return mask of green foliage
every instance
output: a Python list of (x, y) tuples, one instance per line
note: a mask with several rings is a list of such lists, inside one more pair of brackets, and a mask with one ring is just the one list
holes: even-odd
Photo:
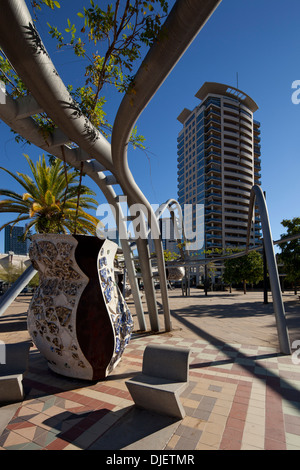
[(25, 268), (23, 268), (19, 265), (14, 265), (10, 263), (5, 266), (0, 266), (0, 278), (1, 280), (6, 282), (9, 284), (13, 284), (20, 276), (25, 270)]
[[(17, 74), (6, 57), (4, 53), (0, 47), (0, 79), (6, 86), (7, 91), (11, 96), (16, 98), (24, 96), (28, 96), (29, 92), (22, 80)], [(44, 137), (46, 142), (47, 136), (52, 133), (55, 127), (53, 121), (44, 113), (32, 116), (38, 125), (40, 129), (41, 133)], [(12, 131), (15, 135), (15, 139), (18, 143), (22, 142), (31, 143), (25, 139), (21, 136)]]
[[(97, 202), (93, 197), (95, 193), (87, 187), (78, 183), (78, 173), (67, 169), (60, 160), (56, 159), (52, 165), (48, 166), (43, 155), (35, 165), (27, 155), (25, 155), (33, 176), (20, 173), (14, 174), (1, 166), (0, 169), (8, 174), (21, 185), (25, 192), (21, 195), (11, 190), (0, 189), (0, 195), (5, 197), (0, 202), (0, 212), (17, 213), (17, 217), (1, 226), (0, 230), (9, 225), (15, 225), (19, 222), (28, 222), (24, 236), (33, 228), (39, 233), (79, 233), (83, 234), (88, 233), (95, 234), (98, 220), (85, 211), (91, 209), (96, 210)], [(80, 199), (78, 204), (78, 194)]]
[[(280, 244), (281, 252), (279, 257), (281, 262), (284, 264), (284, 269), (286, 276), (287, 281), (293, 282), (295, 285), (300, 279), (300, 239), (298, 238), (293, 240), (285, 242)], [(285, 219), (280, 223), (286, 228), (286, 233), (281, 235), (281, 239), (284, 239), (285, 237), (300, 234), (300, 217), (296, 217), (291, 220)]]
[(18, 76), (12, 67), (10, 63), (1, 49), (0, 50), (0, 79), (6, 86), (13, 97), (17, 97), (27, 95), (28, 93), (27, 89), (22, 81)]
[(164, 250), (164, 257), (165, 261), (173, 261), (181, 257), (180, 256), (180, 255), (174, 252), (172, 252), (169, 250)]
[[(71, 83), (69, 88), (71, 94), (82, 113), (89, 118), (93, 125), (108, 137), (111, 133), (112, 125), (108, 122), (104, 108), (106, 101), (103, 91), (104, 86), (110, 86), (122, 93), (126, 92), (135, 93), (134, 82), (135, 64), (141, 59), (144, 46), (149, 47), (158, 38), (162, 23), (168, 11), (168, 4), (166, 0), (117, 0), (105, 6), (91, 0), (89, 6), (83, 6), (82, 11), (78, 12), (76, 25), (67, 18), (64, 31), (60, 31), (57, 26), (48, 24), (50, 36), (55, 40), (58, 49), (66, 48), (72, 48), (76, 57), (81, 58), (84, 69), (82, 76), (82, 84), (74, 90)], [(5, 55), (0, 48), (0, 80), (4, 81), (14, 96), (26, 95), (28, 91), (22, 81), (15, 73)], [(31, 0), (31, 5), (37, 21), (39, 11), (45, 6), (52, 9), (60, 8), (60, 2), (51, 0)], [(135, 148), (145, 149), (144, 138), (134, 129), (130, 141)], [(36, 117), (44, 133), (52, 130), (53, 124), (46, 116)]]
[[(158, 0), (144, 1), (136, 0), (132, 1), (128, 0), (124, 1), (117, 0), (103, 8), (91, 0), (89, 8), (83, 7), (82, 11), (78, 13), (79, 25), (72, 24), (68, 19), (65, 31), (69, 40), (64, 40), (63, 33), (59, 32), (55, 26), (50, 26), (50, 34), (56, 38), (58, 48), (71, 45), (76, 56), (86, 58), (88, 63), (85, 67), (85, 82), (83, 86), (78, 88), (73, 92), (73, 96), (82, 111), (96, 127), (102, 129), (108, 137), (111, 126), (107, 120), (103, 109), (106, 102), (105, 98), (101, 95), (104, 85), (110, 85), (114, 87), (120, 92), (126, 92), (134, 93), (134, 63), (141, 58), (142, 45), (150, 46), (158, 36), (163, 16), (167, 13), (168, 7), (166, 0)], [(134, 129), (130, 140), (134, 147), (144, 149), (144, 138)]]
[[(6, 282), (11, 285), (12, 284), (17, 281), (17, 280), (26, 269), (26, 267), (23, 267), (21, 264), (17, 265), (10, 263), (6, 264), (8, 265), (0, 266), (0, 280)], [(33, 287), (33, 288), (38, 286), (39, 284), (39, 275), (37, 272), (30, 281), (29, 280), (28, 286)]]
[(52, 9), (56, 8), (54, 7), (60, 8), (60, 4), (58, 1), (54, 0), (31, 0), (31, 4), (34, 9), (41, 10), (43, 4), (44, 5), (45, 5)]
[[(246, 293), (246, 283), (255, 284), (259, 282), (259, 281), (263, 279), (263, 262), (262, 257), (257, 251), (252, 251), (246, 255), (238, 257), (230, 258), (224, 261), (224, 265), (225, 267), (223, 275), (224, 282), (230, 284), (243, 282), (244, 286), (244, 292)], [(232, 251), (238, 253), (239, 250), (234, 250)]]

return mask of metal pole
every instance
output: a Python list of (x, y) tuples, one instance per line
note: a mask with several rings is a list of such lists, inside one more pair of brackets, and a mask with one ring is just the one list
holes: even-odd
[(251, 189), (248, 220), (247, 249), (248, 247), (250, 236), (251, 222), (255, 199), (258, 206), (260, 215), (264, 240), (264, 244), (269, 273), (270, 283), (273, 298), (273, 302), (277, 328), (281, 352), (288, 355), (291, 355), (291, 350), (285, 315), (285, 312), (282, 298), (278, 272), (275, 256), (273, 243), (266, 202), (261, 187), (256, 185)]
[(126, 292), (126, 267), (124, 267), (123, 272), (123, 287), (122, 292), (123, 290), (122, 294), (125, 300)]
[(15, 299), (27, 285), (37, 272), (31, 264), (15, 282), (7, 292), (1, 297), (0, 304), (0, 318), (4, 314), (7, 309)]
[(263, 245), (263, 267), (264, 279), (263, 283), (264, 289), (264, 304), (268, 304), (268, 284), (267, 267), (267, 263), (265, 249)]
[[(6, 94), (6, 104), (0, 107), (0, 117), (7, 125), (37, 146), (63, 160), (61, 149), (62, 145), (55, 144), (55, 132), (57, 130), (65, 145), (63, 146), (67, 162), (78, 169), (83, 161), (83, 171), (93, 179), (107, 198), (108, 202), (117, 210), (116, 195), (110, 185), (106, 183), (106, 178), (102, 170), (113, 170), (111, 154), (111, 147), (108, 141), (89, 123), (90, 129), (94, 131), (95, 139), (89, 139), (85, 136), (87, 125), (87, 118), (80, 114), (75, 117), (72, 108), (72, 98), (58, 75), (52, 62), (44, 48), (40, 50), (38, 54), (33, 54), (31, 40), (26, 33), (24, 26), (33, 23), (25, 2), (20, 0), (4, 1), (0, 17), (0, 43), (9, 59), (32, 93), (31, 97), (26, 97), (26, 103), (22, 100), (14, 100)], [(135, 270), (131, 258), (131, 251), (126, 240), (121, 241), (128, 270), (128, 276), (132, 290), (141, 331), (146, 328), (143, 309), (135, 275)], [(50, 135), (46, 138), (41, 134), (38, 126), (30, 116), (39, 113), (44, 110), (56, 123), (58, 128)], [(72, 140), (78, 144), (78, 149), (71, 149), (67, 144)], [(124, 218), (117, 217), (117, 223)], [(34, 108), (35, 112), (29, 112)]]
[(205, 296), (209, 295), (208, 294), (208, 271), (206, 263), (205, 265), (205, 270), (204, 285)]
[[(268, 304), (268, 284), (267, 267), (267, 263), (265, 250), (264, 243), (264, 239), (263, 242), (263, 261), (264, 279), (264, 304)], [(266, 202), (266, 193), (264, 190), (263, 194)]]
[[(153, 44), (136, 74), (132, 88), (124, 97), (118, 110), (114, 124), (111, 141), (112, 147), (113, 170), (119, 181), (120, 185), (133, 202), (144, 204), (148, 211), (148, 222), (152, 231), (160, 233), (156, 218), (152, 218), (153, 209), (136, 183), (128, 165), (127, 147), (132, 130), (138, 118), (193, 40), (220, 3), (220, 0), (207, 0), (203, 3), (196, 0), (177, 0), (174, 5), (163, 27), (158, 41)], [(157, 264), (160, 280), (162, 301), (165, 321), (165, 327), (168, 332), (171, 327), (171, 320), (163, 253), (160, 238), (154, 237), (155, 248), (157, 259)]]

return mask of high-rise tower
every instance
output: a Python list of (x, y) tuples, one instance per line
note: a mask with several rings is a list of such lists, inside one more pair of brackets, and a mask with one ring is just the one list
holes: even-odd
[[(194, 230), (196, 222), (196, 204), (203, 204), (205, 209), (204, 238), (204, 250), (216, 248), (221, 249), (245, 247), (246, 241), (248, 213), (251, 186), (261, 183), (260, 146), (260, 123), (254, 120), (253, 116), (258, 107), (256, 103), (243, 92), (237, 89), (223, 84), (206, 82), (195, 95), (202, 102), (192, 110), (184, 109), (177, 119), (182, 123), (183, 127), (178, 136), (178, 201), (183, 208), (185, 204), (193, 204), (193, 214), (191, 222)], [(260, 235), (260, 228), (259, 217), (256, 211), (253, 221), (253, 225), (251, 233), (252, 242), (257, 242)]]
[(24, 235), (24, 227), (14, 226), (9, 225), (5, 227), (4, 249), (5, 253), (13, 252), (17, 255), (28, 255), (29, 241), (27, 240), (23, 241), (22, 238)]

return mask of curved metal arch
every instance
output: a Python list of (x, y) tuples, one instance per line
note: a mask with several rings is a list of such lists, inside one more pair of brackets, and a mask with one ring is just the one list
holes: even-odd
[[(34, 97), (25, 110), (25, 117), (21, 103), (15, 119), (26, 119), (26, 112), (31, 109), (29, 116), (44, 110), (58, 127), (53, 138), (52, 146), (58, 146), (69, 141), (75, 142), (80, 148), (72, 152), (70, 163), (74, 166), (83, 161), (84, 171), (95, 180), (98, 185), (107, 178), (100, 172), (108, 170), (112, 173), (128, 198), (129, 204), (138, 203), (145, 204), (151, 216), (151, 206), (133, 179), (127, 164), (127, 146), (131, 130), (137, 117), (184, 52), (221, 0), (207, 0), (200, 5), (198, 0), (178, 0), (175, 5), (165, 24), (159, 46), (152, 47), (137, 75), (139, 90), (133, 104), (128, 107), (128, 95), (126, 95), (118, 112), (114, 127), (112, 139), (115, 149), (112, 155), (110, 144), (79, 110), (59, 76), (36, 30), (24, 0), (3, 0), (0, 21), (0, 43), (10, 61)], [(147, 241), (140, 238), (137, 242), (143, 276), (148, 287), (145, 291), (149, 314), (158, 329), (158, 315)], [(171, 330), (170, 314), (162, 246), (157, 222), (155, 218), (151, 229), (159, 235), (155, 240), (166, 330)], [(109, 198), (114, 197), (106, 185), (103, 191)], [(129, 253), (127, 261), (131, 262)], [(149, 68), (145, 77), (144, 72)]]
[(162, 29), (159, 39), (151, 48), (134, 78), (133, 89), (126, 93), (118, 110), (114, 123), (112, 135), (112, 156), (115, 172), (123, 190), (127, 189), (129, 200), (144, 205), (148, 212), (148, 223), (154, 236), (154, 242), (160, 279), (162, 300), (165, 316), (166, 329), (170, 329), (170, 315), (165, 266), (162, 243), (157, 220), (150, 204), (136, 183), (128, 165), (127, 149), (130, 136), (137, 119), (193, 40), (222, 0), (207, 0), (203, 2), (196, 0), (178, 0), (172, 9)]
[(109, 170), (113, 172), (110, 143), (105, 138), (89, 121), (79, 110), (59, 75), (40, 37), (24, 0), (3, 0), (1, 5), (0, 28), (0, 44), (17, 73), (22, 79), (41, 109), (53, 120), (68, 141), (74, 142), (88, 154), (93, 156)]
[(169, 210), (170, 214), (174, 213), (171, 207), (175, 205), (179, 213), (179, 218), (182, 223), (181, 222), (181, 227), (178, 227), (178, 224), (176, 224), (176, 227), (174, 226), (176, 229), (179, 236), (184, 236), (184, 227), (183, 220), (182, 209), (178, 201), (172, 198), (171, 198), (166, 201), (166, 202), (161, 204), (157, 210), (155, 211), (155, 215), (157, 219), (158, 220), (167, 208)]
[[(73, 100), (59, 76), (36, 30), (24, 0), (4, 0), (0, 20), (0, 43), (8, 58), (31, 92), (37, 109), (44, 110), (59, 128), (55, 132), (56, 141), (61, 142), (73, 141), (80, 147), (76, 159), (81, 161), (91, 159), (90, 163), (96, 172), (108, 170), (114, 175), (119, 184), (118, 177), (112, 160), (110, 144), (85, 116), (81, 115)], [(137, 244), (143, 277), (147, 288), (145, 292), (150, 319), (153, 330), (159, 330), (158, 312), (147, 240), (138, 239)], [(162, 278), (163, 305), (165, 320), (165, 326), (167, 330), (171, 330), (170, 315), (166, 284)], [(130, 187), (121, 185), (124, 195), (128, 196), (130, 205), (139, 202), (129, 197)], [(15, 36), (12, 42), (12, 31)], [(164, 269), (161, 275), (164, 276)], [(22, 111), (16, 117), (18, 118)]]
[[(174, 236), (176, 237), (178, 244), (182, 244), (182, 238), (185, 242), (185, 238), (184, 225), (183, 220), (182, 209), (178, 201), (172, 198), (160, 205), (158, 209), (155, 211), (155, 215), (158, 221), (159, 219), (166, 209), (168, 209), (171, 215), (171, 219), (173, 223), (174, 229)], [(174, 206), (174, 204), (179, 212), (179, 223), (178, 225), (173, 209), (172, 211), (172, 206)], [(181, 256), (183, 260), (184, 258), (184, 252), (182, 248), (180, 248)]]
[[(8, 58), (31, 92), (33, 96), (23, 98), (13, 105), (10, 101), (8, 117), (5, 121), (12, 129), (18, 127), (18, 132), (26, 138), (59, 158), (64, 159), (77, 168), (83, 161), (83, 171), (89, 175), (97, 184), (107, 198), (108, 202), (120, 210), (116, 194), (105, 184), (106, 176), (100, 172), (108, 170), (114, 175), (114, 169), (111, 156), (111, 146), (101, 133), (77, 109), (73, 100), (59, 76), (47, 52), (40, 39), (36, 30), (31, 35), (27, 35), (28, 29), (33, 28), (33, 22), (24, 0), (4, 0), (0, 20), (0, 43)], [(35, 133), (35, 128), (33, 120), (25, 115), (29, 106), (31, 110), (30, 115), (43, 111), (47, 113), (58, 127), (46, 140), (40, 135)], [(159, 330), (158, 313), (154, 288), (152, 292), (145, 292), (148, 306), (150, 322), (153, 330)], [(137, 282), (136, 277), (132, 278), (130, 271), (134, 271), (131, 252), (127, 240), (121, 240), (126, 262), (129, 266), (128, 273), (134, 294)], [(143, 276), (146, 282), (152, 282), (149, 260), (145, 247), (140, 246), (140, 255)], [(140, 299), (136, 305), (141, 329), (145, 330), (145, 321), (142, 312), (142, 305)], [(64, 144), (71, 141), (79, 145), (78, 149), (68, 149)], [(60, 148), (64, 149), (65, 156), (60, 155)], [(27, 99), (27, 106), (24, 114), (24, 103)], [(118, 221), (125, 218), (120, 216), (117, 221), (118, 227)], [(15, 34), (12, 42), (12, 30)], [(39, 37), (38, 46), (35, 42)]]
[[(18, 112), (18, 102), (11, 97), (10, 95), (6, 94), (6, 104), (0, 106), (0, 118), (16, 132), (29, 140), (35, 145), (45, 151), (49, 152), (58, 158), (64, 160), (75, 168), (80, 169), (83, 163), (83, 170), (98, 186), (104, 195), (109, 204), (113, 206), (115, 210), (117, 228), (125, 234), (126, 228), (124, 218), (120, 204), (116, 201), (116, 194), (112, 186), (107, 184), (107, 178), (104, 173), (100, 170), (101, 166), (94, 161), (81, 161), (81, 149), (72, 149), (65, 144), (59, 145), (55, 145), (55, 136), (48, 135), (47, 141), (42, 137), (37, 124), (31, 117), (16, 119)], [(143, 309), (136, 278), (133, 263), (127, 262), (128, 275), (131, 286), (136, 309), (140, 330), (146, 330), (146, 326)], [(1, 299), (0, 308), (0, 314), (4, 312), (16, 295), (23, 289), (25, 281), (29, 282), (34, 275), (36, 271), (31, 269), (26, 269), (27, 277), (22, 278), (14, 287), (10, 294), (10, 298)], [(131, 250), (127, 239), (122, 239), (121, 243), (124, 254), (127, 260), (131, 258)]]
[(255, 202), (258, 206), (261, 222), (263, 234), (264, 246), (268, 266), (270, 283), (272, 294), (276, 321), (279, 341), (281, 352), (288, 355), (291, 354), (291, 350), (285, 315), (285, 311), (281, 293), (278, 271), (275, 257), (274, 248), (271, 231), (268, 212), (265, 198), (262, 190), (260, 186), (254, 185), (250, 194), (250, 201), (248, 219), (248, 226), (247, 237), (246, 254), (249, 247), (251, 224)]

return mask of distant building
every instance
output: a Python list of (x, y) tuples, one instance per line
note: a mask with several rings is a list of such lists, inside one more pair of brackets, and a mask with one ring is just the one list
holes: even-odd
[[(163, 250), (170, 251), (170, 252), (179, 254), (178, 241), (177, 239), (176, 241), (174, 226), (171, 218), (165, 217), (158, 219), (158, 222), (162, 239)], [(149, 245), (150, 253), (155, 253), (155, 244), (153, 240), (150, 235), (149, 241)]]
[[(6, 270), (11, 266), (15, 268), (17, 268), (23, 271), (24, 270), (28, 267), (31, 263), (30, 259), (28, 255), (16, 255), (11, 253), (9, 254), (0, 254), (0, 273), (2, 269)], [(1, 273), (0, 276), (1, 278)]]
[(21, 227), (9, 225), (5, 227), (4, 248), (4, 252), (7, 253), (12, 252), (17, 255), (28, 255), (29, 241), (27, 240), (23, 241), (22, 238), (24, 234), (24, 227)]

